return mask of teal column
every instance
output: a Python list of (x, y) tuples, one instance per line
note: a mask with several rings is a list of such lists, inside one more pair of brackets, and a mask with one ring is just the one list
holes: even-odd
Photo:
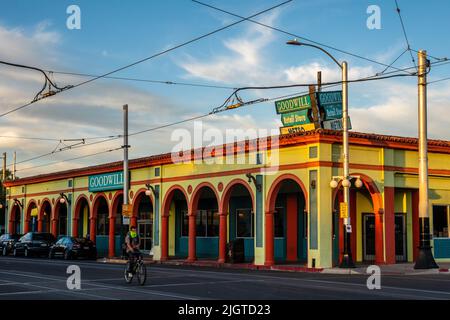
[(159, 197), (160, 193), (160, 187), (161, 186), (157, 185), (155, 187), (155, 201), (154, 224), (154, 238), (153, 236), (154, 245), (159, 246), (159, 229), (160, 203)]
[[(260, 192), (256, 188), (256, 210), (255, 214), (256, 224), (256, 242), (255, 240), (256, 247), (261, 248), (263, 247), (263, 214), (262, 210), (263, 206), (263, 189), (262, 187)], [(263, 176), (261, 175), (256, 175), (256, 180), (257, 184), (262, 186), (263, 182)]]

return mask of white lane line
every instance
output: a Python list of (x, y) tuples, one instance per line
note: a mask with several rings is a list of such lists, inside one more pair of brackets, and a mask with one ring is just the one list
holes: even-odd
[[(162, 296), (167, 297), (183, 299), (194, 300), (199, 300), (204, 298), (194, 296), (182, 295), (170, 293), (165, 293), (156, 291), (129, 289), (121, 287), (114, 286), (110, 286), (94, 283), (90, 283), (89, 285), (102, 288), (107, 288), (115, 290), (119, 290), (138, 293), (145, 294), (150, 294)], [(34, 278), (51, 280), (56, 281), (66, 281), (66, 279), (56, 278), (40, 275), (42, 276), (37, 276), (33, 275), (10, 272), (4, 272), (0, 271), (0, 273), (4, 273), (21, 276)], [(146, 285), (142, 287), (147, 287)]]
[(240, 282), (238, 283), (247, 282), (265, 282), (265, 280), (225, 280), (223, 281), (216, 281), (202, 282), (198, 282), (171, 284), (151, 285), (145, 286), (148, 287), (170, 287), (181, 286), (200, 285), (207, 285), (222, 284), (233, 283)]

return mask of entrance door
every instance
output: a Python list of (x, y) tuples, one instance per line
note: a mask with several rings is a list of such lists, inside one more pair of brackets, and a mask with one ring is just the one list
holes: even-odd
[(336, 211), (333, 212), (332, 229), (332, 247), (333, 253), (332, 257), (333, 261), (332, 262), (333, 266), (335, 266), (339, 265), (339, 217), (339, 213)]
[(396, 214), (395, 217), (395, 249), (396, 261), (399, 262), (403, 262), (407, 260), (406, 249), (406, 240), (405, 215), (403, 214)]
[(374, 214), (370, 214), (366, 213), (368, 214), (363, 214), (363, 259), (366, 261), (375, 261), (375, 218)]
[(145, 254), (149, 254), (152, 248), (152, 221), (150, 220), (138, 220), (138, 232), (140, 240), (140, 250), (144, 252)]

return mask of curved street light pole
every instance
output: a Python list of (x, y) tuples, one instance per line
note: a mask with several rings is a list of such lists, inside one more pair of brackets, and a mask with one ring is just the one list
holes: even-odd
[[(344, 172), (343, 180), (350, 181), (349, 176), (349, 142), (348, 133), (349, 129), (348, 114), (348, 65), (346, 61), (339, 63), (331, 54), (321, 47), (311, 44), (300, 42), (295, 39), (294, 40), (288, 41), (287, 44), (292, 45), (313, 47), (321, 51), (331, 58), (342, 70), (342, 94), (343, 120), (343, 174)], [(355, 267), (352, 256), (351, 249), (351, 231), (346, 227), (351, 226), (349, 202), (350, 194), (349, 192), (350, 184), (343, 184), (344, 192), (344, 201), (347, 205), (346, 207), (347, 212), (343, 222), (344, 231), (344, 249), (342, 253), (342, 258), (339, 267), (342, 268), (353, 268)]]

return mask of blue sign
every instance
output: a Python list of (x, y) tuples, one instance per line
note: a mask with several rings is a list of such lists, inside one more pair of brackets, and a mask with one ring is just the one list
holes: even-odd
[(124, 181), (123, 174), (123, 170), (118, 172), (101, 174), (92, 176), (89, 176), (88, 180), (89, 184), (88, 188), (90, 192), (96, 192), (114, 190), (122, 189)]

